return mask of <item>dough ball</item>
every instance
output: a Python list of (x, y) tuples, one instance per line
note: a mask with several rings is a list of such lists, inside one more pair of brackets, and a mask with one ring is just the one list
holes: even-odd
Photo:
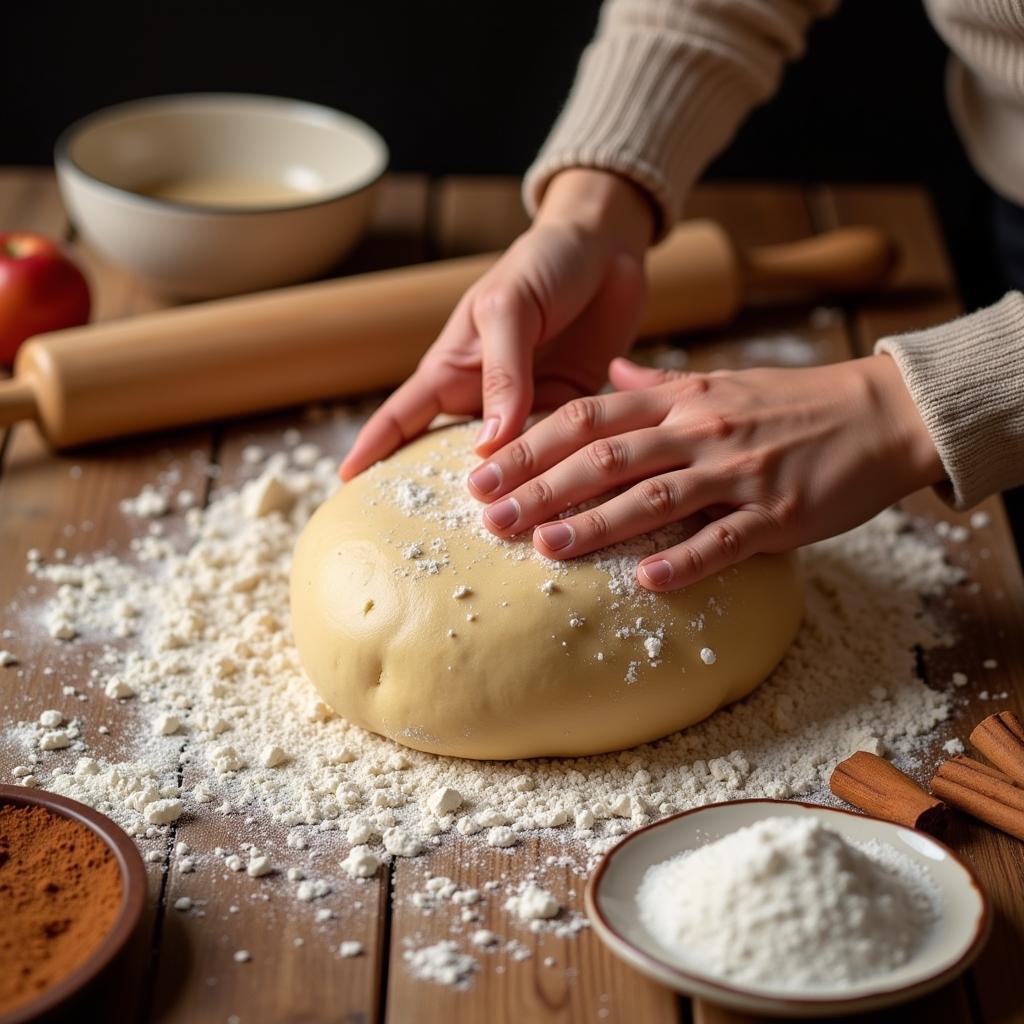
[(527, 538), (502, 542), (483, 529), (480, 506), (466, 491), (465, 478), (478, 461), (472, 453), (473, 425), (436, 429), (343, 487), (314, 514), (297, 543), (291, 578), (292, 621), (301, 661), (324, 701), (350, 722), (411, 747), (439, 754), (481, 759), (587, 755), (631, 747), (687, 727), (753, 690), (778, 663), (798, 629), (803, 604), (796, 558), (786, 555), (757, 556), (700, 584), (669, 595), (655, 595), (640, 588), (634, 577), (638, 560), (688, 536), (695, 524), (680, 524), (582, 559), (557, 564), (537, 554)]

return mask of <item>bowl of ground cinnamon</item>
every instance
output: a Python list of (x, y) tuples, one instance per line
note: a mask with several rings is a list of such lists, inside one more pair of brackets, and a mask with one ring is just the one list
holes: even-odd
[(74, 996), (114, 958), (130, 937), (142, 913), (146, 891), (146, 874), (139, 852), (127, 835), (108, 818), (76, 801), (50, 793), (0, 785), (0, 1020), (0, 1024), (24, 1024)]

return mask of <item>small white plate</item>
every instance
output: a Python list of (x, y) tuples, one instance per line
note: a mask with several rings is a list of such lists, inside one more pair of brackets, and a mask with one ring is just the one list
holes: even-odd
[[(632, 833), (605, 855), (587, 884), (585, 909), (598, 935), (613, 952), (644, 973), (682, 993), (743, 1012), (794, 1017), (821, 1017), (873, 1010), (914, 999), (949, 982), (973, 962), (987, 939), (992, 925), (989, 902), (971, 869), (945, 845), (926, 834), (860, 814), (790, 801), (746, 800), (709, 805), (676, 815)], [(700, 847), (767, 817), (815, 817), (850, 841), (861, 842), (878, 839), (927, 868), (941, 894), (940, 917), (911, 961), (880, 979), (841, 989), (801, 992), (741, 985), (715, 974), (681, 966), (641, 924), (635, 895), (648, 868), (680, 853)]]

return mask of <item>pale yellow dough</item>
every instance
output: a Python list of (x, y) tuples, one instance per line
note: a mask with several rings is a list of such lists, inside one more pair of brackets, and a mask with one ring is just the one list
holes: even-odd
[(650, 595), (631, 579), (637, 560), (687, 535), (683, 526), (593, 559), (554, 564), (537, 555), (528, 541), (499, 542), (479, 524), (480, 508), (465, 491), (465, 475), (477, 463), (471, 452), (472, 426), (435, 430), (342, 488), (314, 514), (297, 544), (291, 580), (292, 621), (301, 661), (325, 702), (350, 722), (419, 750), (476, 759), (509, 759), (551, 755), (585, 755), (631, 747), (689, 726), (754, 689), (780, 660), (800, 626), (802, 595), (796, 559), (786, 555), (758, 556), (703, 583), (669, 595)]

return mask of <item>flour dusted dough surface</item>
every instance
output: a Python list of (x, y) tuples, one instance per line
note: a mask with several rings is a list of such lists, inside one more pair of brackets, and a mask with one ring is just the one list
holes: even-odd
[(635, 585), (636, 562), (690, 532), (684, 524), (586, 559), (556, 564), (538, 556), (527, 539), (504, 542), (490, 536), (480, 524), (480, 507), (467, 493), (464, 478), (477, 461), (471, 453), (473, 427), (460, 425), (433, 431), (342, 488), (315, 513), (297, 543), (291, 578), (292, 621), (302, 663), (326, 703), (351, 722), (411, 747), (440, 754), (482, 759), (586, 755), (631, 747), (689, 726), (754, 689), (780, 660), (799, 627), (803, 596), (795, 558), (783, 555), (757, 556), (714, 578), (671, 595), (652, 595)]

